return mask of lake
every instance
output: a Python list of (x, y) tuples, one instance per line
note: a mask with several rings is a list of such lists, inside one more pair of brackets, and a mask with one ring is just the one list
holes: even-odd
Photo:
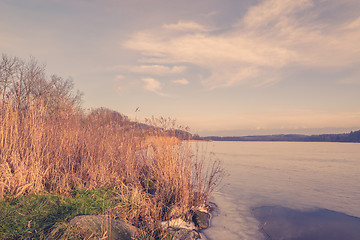
[[(341, 226), (332, 220), (342, 221), (342, 216), (357, 226), (360, 215), (360, 143), (320, 143), (298, 142), (196, 142), (197, 147), (203, 151), (214, 153), (214, 157), (222, 161), (223, 168), (228, 172), (218, 189), (213, 193), (212, 200), (218, 207), (213, 213), (211, 227), (203, 232), (209, 240), (256, 239), (311, 239), (311, 237), (297, 237), (301, 231), (309, 231), (309, 229), (293, 229), (308, 222), (307, 218), (312, 218), (313, 224), (309, 227), (314, 231), (323, 231), (326, 237), (326, 228), (331, 231), (330, 227), (316, 228), (321, 223), (326, 222), (324, 218), (332, 222), (333, 226)], [(304, 219), (303, 222), (295, 222), (299, 219)], [(317, 218), (319, 214), (323, 217)], [(293, 216), (290, 220), (289, 216)], [(283, 226), (275, 226), (279, 224)]]

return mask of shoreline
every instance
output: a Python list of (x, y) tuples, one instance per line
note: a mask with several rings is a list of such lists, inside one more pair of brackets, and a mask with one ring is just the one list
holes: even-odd
[[(335, 240), (339, 239), (356, 240), (360, 238), (360, 217), (349, 215), (345, 213), (317, 207), (306, 210), (299, 210), (281, 206), (269, 206), (266, 205), (262, 206), (249, 208), (253, 216), (258, 222), (258, 232), (266, 239), (286, 239), (309, 240)], [(206, 233), (202, 232), (206, 240), (212, 240)], [(210, 212), (212, 221), (214, 211), (218, 211), (221, 209), (215, 209)], [(209, 228), (204, 230), (208, 230), (212, 228), (211, 221), (210, 222)]]

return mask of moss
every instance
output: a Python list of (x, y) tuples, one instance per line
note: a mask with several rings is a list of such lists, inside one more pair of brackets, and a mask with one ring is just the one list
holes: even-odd
[(77, 215), (88, 214), (95, 214), (100, 213), (117, 205), (120, 200), (116, 196), (114, 190), (106, 189), (108, 190), (74, 190), (69, 197), (58, 195), (49, 194), (35, 195), (29, 195), (14, 199), (3, 199), (0, 203), (0, 239), (45, 239), (47, 234), (51, 231), (56, 223), (64, 222)]

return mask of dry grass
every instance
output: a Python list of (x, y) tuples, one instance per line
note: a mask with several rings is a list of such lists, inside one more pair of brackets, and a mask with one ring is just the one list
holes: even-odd
[(19, 107), (10, 97), (0, 108), (0, 198), (10, 197), (15, 198), (26, 194), (44, 192), (67, 194), (74, 189), (96, 189), (106, 186), (120, 190), (122, 203), (117, 207), (107, 212), (124, 219), (147, 232), (149, 236), (164, 236), (160, 229), (160, 222), (178, 216), (186, 217), (192, 207), (205, 204), (214, 186), (221, 176), (221, 167), (215, 162), (210, 169), (205, 169), (204, 160), (197, 157), (190, 145), (170, 136), (169, 132), (174, 131), (174, 122), (164, 119), (151, 120), (152, 128), (143, 129), (137, 124), (121, 118), (119, 114), (106, 110), (96, 111), (86, 114), (68, 105), (54, 114), (49, 112), (45, 101), (36, 99), (25, 109)]

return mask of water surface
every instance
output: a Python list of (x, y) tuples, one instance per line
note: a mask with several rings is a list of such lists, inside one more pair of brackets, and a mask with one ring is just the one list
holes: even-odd
[(265, 206), (261, 207), (253, 208), (253, 214), (260, 223), (260, 231), (262, 231), (267, 239), (298, 240), (319, 240), (323, 239), (328, 240), (338, 240), (342, 239), (351, 240), (359, 240), (360, 232), (360, 218), (358, 218), (341, 213), (324, 209), (319, 209), (308, 211), (302, 211), (276, 206)]
[(228, 173), (221, 186), (213, 195), (213, 201), (219, 206), (213, 217), (211, 227), (203, 232), (211, 240), (232, 239), (265, 239), (264, 235), (260, 230), (263, 223), (254, 217), (253, 209), (264, 206), (277, 206), (293, 210), (310, 212), (317, 209), (324, 209), (345, 214), (356, 217), (360, 217), (360, 143), (329, 143), (283, 142), (205, 142), (196, 144), (201, 148), (215, 153), (216, 158), (220, 159)]

